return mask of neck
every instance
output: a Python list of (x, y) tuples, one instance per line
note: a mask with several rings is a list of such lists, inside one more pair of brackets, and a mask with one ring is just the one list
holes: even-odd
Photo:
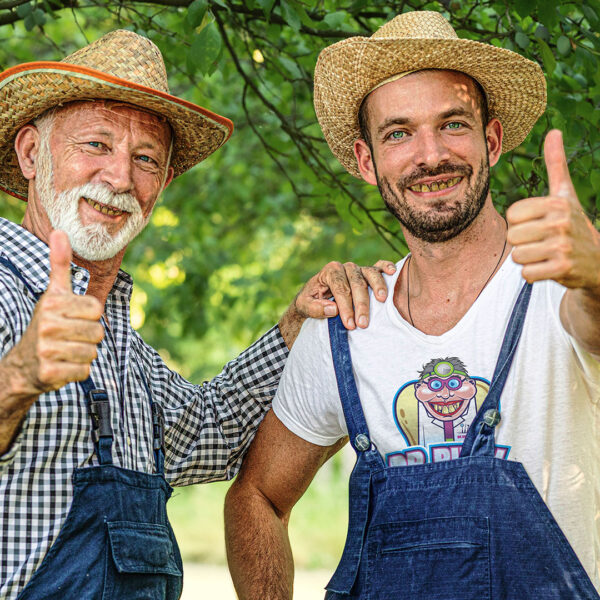
[(77, 255), (73, 255), (73, 262), (79, 266), (85, 268), (90, 273), (90, 279), (86, 294), (97, 298), (104, 306), (106, 302), (108, 295), (113, 286), (120, 268), (125, 249), (124, 247), (114, 258), (101, 261), (89, 261), (82, 258)]
[[(395, 306), (408, 322), (412, 321), (408, 314), (409, 307), (415, 326), (426, 333), (437, 335), (443, 333), (455, 325), (471, 306), (510, 252), (510, 245), (506, 243), (506, 223), (488, 199), (482, 211), (470, 226), (453, 239), (439, 243), (428, 243), (415, 238), (408, 232), (404, 232), (411, 254), (409, 266), (403, 270), (396, 285), (394, 297)], [(410, 287), (410, 306), (407, 293)]]

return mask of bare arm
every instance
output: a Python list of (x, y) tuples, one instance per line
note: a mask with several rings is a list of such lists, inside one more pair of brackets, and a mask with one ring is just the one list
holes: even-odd
[[(355, 329), (356, 325), (362, 328), (368, 327), (369, 313), (369, 288), (373, 289), (374, 294), (378, 301), (384, 302), (387, 296), (387, 288), (381, 272), (392, 275), (396, 268), (394, 262), (379, 260), (374, 267), (360, 267), (350, 262), (342, 264), (338, 262), (330, 262), (306, 283), (279, 321), (279, 328), (288, 348), (291, 348), (306, 318), (318, 318), (331, 317), (339, 314), (347, 329)], [(333, 295), (334, 301), (328, 300)]]
[(239, 600), (286, 600), (292, 598), (294, 573), (292, 553), (289, 542), (287, 526), (292, 508), (305, 491), (321, 465), (345, 443), (345, 439), (329, 447), (317, 446), (303, 440), (288, 430), (271, 410), (262, 422), (237, 478), (228, 492), (225, 503), (225, 530), (228, 564)]
[(600, 234), (584, 213), (571, 181), (560, 132), (555, 130), (548, 133), (544, 148), (544, 154), (549, 180), (549, 196), (522, 200), (512, 205), (506, 213), (509, 226), (508, 241), (514, 245), (513, 260), (523, 265), (523, 277), (530, 282), (547, 279), (552, 279), (569, 288), (563, 298), (560, 309), (560, 316), (563, 327), (590, 353), (600, 357)]
[(100, 302), (92, 297), (74, 295), (71, 290), (70, 269), (71, 251), (65, 234), (54, 232), (51, 238), (51, 273), (48, 288), (37, 304), (31, 321), (21, 339), (0, 361), (0, 455), (6, 453), (11, 446), (27, 412), (41, 393), (57, 389), (69, 382), (83, 380), (88, 376), (91, 363), (96, 356), (96, 344), (100, 342), (104, 334), (102, 326), (98, 322), (102, 313)]

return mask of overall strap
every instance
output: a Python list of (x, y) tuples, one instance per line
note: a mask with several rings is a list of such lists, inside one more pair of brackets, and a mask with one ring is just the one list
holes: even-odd
[(532, 284), (525, 283), (520, 292), (512, 312), (502, 344), (489, 391), (485, 399), (469, 429), (461, 450), (461, 457), (472, 456), (495, 456), (495, 449), (494, 430), (500, 421), (500, 400), (521, 335), (532, 291)]
[[(329, 336), (334, 367), (338, 389), (347, 426), (350, 443), (357, 453), (364, 453), (374, 447), (370, 439), (369, 431), (359, 397), (352, 369), (352, 361), (349, 346), (347, 331), (339, 316), (328, 319)], [(375, 454), (380, 455), (375, 448)]]
[[(86, 400), (86, 404), (92, 421), (92, 438), (95, 445), (96, 452), (100, 465), (112, 464), (112, 448), (113, 436), (110, 418), (110, 408), (108, 398), (105, 390), (96, 388), (90, 375), (85, 381), (78, 382), (83, 391)], [(35, 299), (38, 300), (42, 295), (34, 290), (16, 266), (9, 260), (6, 257), (0, 256), (0, 263), (10, 270), (25, 286)]]

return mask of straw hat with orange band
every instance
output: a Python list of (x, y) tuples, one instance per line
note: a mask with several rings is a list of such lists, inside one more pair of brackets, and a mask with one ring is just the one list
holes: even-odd
[(362, 102), (369, 93), (381, 85), (410, 72), (427, 69), (439, 69), (460, 71), (475, 79), (485, 91), (490, 118), (498, 117), (504, 128), (503, 152), (513, 149), (523, 141), (537, 120), (544, 112), (546, 104), (546, 87), (544, 75), (539, 65), (511, 51), (480, 42), (459, 38), (453, 28), (441, 14), (431, 11), (414, 11), (399, 15), (385, 24), (370, 37), (352, 37), (329, 46), (321, 52), (315, 69), (314, 82), (314, 104), (317, 117), (330, 148), (346, 170), (356, 177), (360, 176), (353, 150), (354, 141), (360, 137), (358, 114)]
[(31, 62), (11, 67), (0, 74), (0, 190), (26, 201), (28, 185), (20, 170), (14, 150), (14, 138), (19, 129), (49, 109), (69, 102), (90, 99), (106, 99), (120, 101), (166, 117), (174, 134), (171, 163), (175, 177), (203, 160), (227, 141), (234, 129), (231, 121), (208, 110), (170, 94), (163, 59), (159, 50), (150, 40), (130, 31), (116, 30), (68, 56), (60, 62)]

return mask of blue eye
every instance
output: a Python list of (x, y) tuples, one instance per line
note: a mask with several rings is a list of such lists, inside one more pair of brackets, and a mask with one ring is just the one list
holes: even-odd
[(460, 380), (457, 378), (452, 377), (448, 380), (447, 384), (448, 388), (453, 389), (458, 389), (460, 386)]
[(140, 157), (138, 158), (144, 162), (150, 162), (151, 160), (148, 156), (144, 155), (140, 155), (142, 156), (138, 156)]
[(95, 148), (100, 148), (102, 145), (102, 143), (97, 141), (92, 141), (88, 142), (89, 145)]
[(442, 388), (442, 384), (439, 380), (435, 380), (431, 382), (429, 387), (434, 390), (438, 390)]

